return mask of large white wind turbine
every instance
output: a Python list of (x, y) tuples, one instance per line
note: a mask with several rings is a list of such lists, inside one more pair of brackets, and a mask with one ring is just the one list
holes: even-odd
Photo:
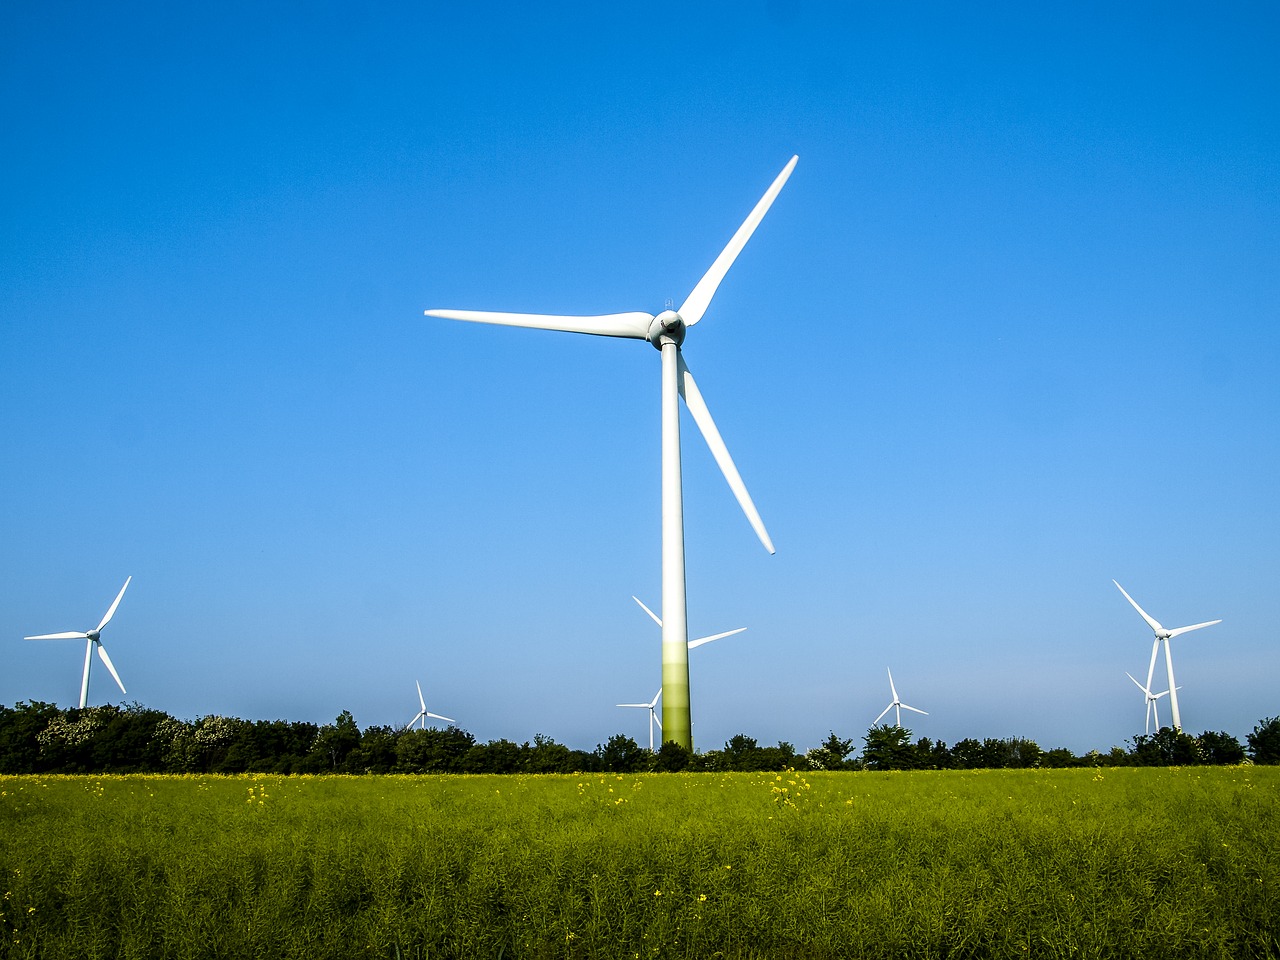
[(901, 702), (892, 677), (891, 670), (887, 669), (892, 695), (891, 701), (873, 723), (874, 727), (891, 709), (895, 709), (895, 725), (901, 728), (901, 709), (906, 709), (927, 716), (927, 712)]
[(403, 730), (407, 730), (413, 727), (414, 724), (421, 721), (421, 729), (426, 729), (426, 719), (431, 718), (443, 720), (452, 723), (456, 722), (452, 719), (429, 712), (426, 708), (424, 699), (419, 682), (415, 681), (420, 702), (420, 711), (406, 726)]
[(661, 721), (657, 719), (656, 706), (658, 701), (662, 694), (661, 687), (651, 702), (643, 703), (615, 704), (619, 707), (630, 708), (646, 708), (649, 712), (649, 749), (652, 754), (654, 747), (654, 742), (653, 729), (655, 722), (661, 732), (662, 726)]
[(641, 311), (594, 316), (567, 316), (461, 310), (427, 310), (426, 315), (440, 318), (635, 339), (650, 342), (661, 353), (662, 467), (662, 674), (664, 737), (692, 750), (688, 660), (688, 646), (678, 397), (682, 397), (745, 515), (769, 554), (774, 552), (773, 544), (680, 351), (686, 335), (703, 317), (723, 278), (769, 209), (799, 160), (793, 156), (677, 311), (668, 309), (655, 316)]
[[(687, 646), (691, 650), (699, 646), (743, 632), (748, 628), (744, 627), (688, 641)], [(639, 599), (633, 595), (633, 599), (647, 615), (655, 621), (660, 629), (663, 625), (661, 619)]]
[(1158, 732), (1160, 728), (1157, 703), (1160, 698), (1169, 694), (1168, 690), (1158, 693), (1153, 693), (1149, 686), (1145, 686), (1130, 674), (1126, 672), (1126, 676), (1144, 693), (1146, 705), (1146, 725), (1145, 732), (1150, 735), (1150, 727), (1153, 715)]
[(102, 661), (123, 693), (127, 692), (100, 638), (101, 632), (114, 615), (131, 580), (131, 575), (126, 580), (120, 591), (97, 627), (88, 632), (67, 632), (27, 637), (23, 639), (31, 640), (86, 639), (86, 648), (79, 703), (80, 709), (86, 706), (92, 656), (95, 645)]
[(1146, 687), (1150, 689), (1159, 645), (1163, 643), (1167, 672), (1172, 724), (1175, 730), (1182, 730), (1177, 695), (1178, 688), (1175, 682), (1169, 641), (1173, 638), (1185, 633), (1222, 622), (1218, 619), (1172, 629), (1167, 629), (1145, 612), (1113, 578), (1115, 585), (1153, 631), (1155, 636)]

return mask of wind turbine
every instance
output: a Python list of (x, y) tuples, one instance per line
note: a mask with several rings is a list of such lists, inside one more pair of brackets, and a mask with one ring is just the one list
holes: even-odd
[(420, 711), (406, 726), (402, 731), (410, 729), (416, 723), (421, 721), (421, 725), (420, 729), (426, 729), (426, 718), (440, 719), (452, 723), (457, 722), (452, 719), (439, 715), (427, 711), (419, 682), (415, 681), (420, 702)]
[[(748, 628), (744, 627), (688, 641), (687, 644), (689, 651), (699, 646), (743, 632)], [(663, 621), (649, 608), (633, 594), (632, 598), (648, 616), (654, 620), (661, 629)]]
[(1163, 643), (1167, 672), (1172, 724), (1175, 730), (1182, 730), (1177, 695), (1177, 687), (1175, 682), (1169, 640), (1184, 633), (1223, 622), (1219, 619), (1172, 629), (1167, 629), (1145, 612), (1113, 578), (1114, 584), (1154, 632), (1155, 638), (1153, 645), (1146, 688), (1150, 688), (1159, 646)]
[(100, 638), (101, 632), (114, 615), (131, 580), (129, 576), (103, 618), (96, 628), (88, 632), (67, 632), (27, 637), (23, 639), (31, 640), (86, 639), (86, 648), (79, 704), (81, 710), (86, 706), (92, 656), (95, 645), (101, 659), (123, 693), (127, 692)]
[(1158, 694), (1152, 692), (1148, 686), (1144, 686), (1131, 675), (1126, 672), (1126, 676), (1144, 693), (1146, 704), (1146, 725), (1145, 732), (1149, 735), (1151, 721), (1154, 713), (1155, 724), (1158, 732), (1160, 728), (1157, 705), (1158, 699), (1169, 694), (1168, 689)]
[(667, 309), (655, 316), (641, 311), (593, 316), (570, 316), (435, 309), (425, 311), (425, 315), (439, 318), (634, 339), (651, 343), (661, 353), (662, 601), (663, 614), (662, 673), (664, 736), (692, 751), (688, 658), (688, 643), (678, 396), (682, 397), (745, 515), (767, 551), (774, 554), (774, 547), (680, 350), (688, 331), (702, 319), (719, 285), (783, 187), (799, 159), (793, 156), (677, 311)]
[(895, 709), (895, 725), (901, 728), (901, 709), (905, 709), (928, 716), (927, 712), (901, 702), (892, 678), (891, 670), (887, 670), (893, 698), (889, 704), (876, 719), (873, 723), (873, 727), (888, 713), (890, 709)]
[(655, 722), (661, 732), (662, 726), (661, 721), (657, 719), (656, 710), (657, 702), (663, 693), (661, 687), (651, 702), (645, 703), (615, 704), (619, 707), (630, 708), (646, 708), (649, 712), (649, 749), (652, 754), (654, 747), (653, 727)]

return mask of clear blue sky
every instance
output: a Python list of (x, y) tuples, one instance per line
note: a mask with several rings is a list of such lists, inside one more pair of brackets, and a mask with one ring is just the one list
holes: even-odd
[[(691, 654), (696, 745), (713, 749), (737, 732), (811, 748), (833, 730), (859, 738), (887, 701), (891, 666), (919, 737), (1022, 736), (1079, 750), (1120, 744), (1142, 728), (1143, 700), (1123, 673), (1144, 674), (1152, 637), (1110, 578), (1169, 626), (1222, 617), (1223, 624), (1173, 641), (1185, 727), (1244, 734), (1279, 710), (1280, 404), (1280, 16), (1270, 4), (833, 5), (770, 3), (517, 5), (10, 5), (0, 29), (0, 701), (76, 702), (83, 649), (77, 643), (23, 643), (22, 635), (93, 627), (128, 574), (135, 579), (104, 639), (133, 699), (190, 719), (209, 713), (325, 722), (349, 708), (361, 725), (407, 722), (421, 681), (429, 704), (484, 739), (548, 736), (587, 750), (617, 731), (646, 740), (644, 714), (612, 706), (650, 698), (659, 685), (659, 632), (629, 598), (659, 605), (658, 354), (643, 343), (429, 320), (432, 306), (590, 314), (678, 305), (786, 160), (799, 153), (797, 169), (684, 350), (778, 549), (764, 553), (687, 418), (684, 451), (690, 630), (750, 629)], [(90, 702), (123, 699), (99, 666)]]

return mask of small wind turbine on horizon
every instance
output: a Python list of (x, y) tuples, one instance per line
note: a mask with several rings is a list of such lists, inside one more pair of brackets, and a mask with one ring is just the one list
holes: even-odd
[(1175, 681), (1169, 641), (1173, 638), (1185, 633), (1220, 623), (1221, 619), (1198, 623), (1187, 626), (1171, 629), (1166, 628), (1153, 618), (1113, 579), (1113, 583), (1153, 631), (1155, 637), (1152, 649), (1146, 685), (1146, 690), (1150, 690), (1155, 665), (1160, 645), (1163, 643), (1167, 673), (1172, 725), (1175, 730), (1182, 730), (1177, 695), (1178, 686)]
[(420, 711), (402, 730), (402, 732), (409, 730), (416, 723), (421, 722), (420, 729), (426, 729), (426, 719), (431, 718), (443, 720), (452, 724), (456, 722), (451, 718), (446, 717), (429, 712), (426, 708), (424, 699), (419, 682), (415, 681), (416, 686), (420, 703)]
[(127, 692), (101, 640), (101, 632), (113, 617), (131, 581), (129, 576), (97, 627), (87, 632), (66, 632), (44, 635), (23, 637), (27, 640), (86, 639), (86, 646), (79, 705), (82, 710), (86, 705), (93, 651), (95, 646), (102, 661), (123, 693)]
[[(687, 645), (689, 650), (711, 642), (744, 632), (748, 628), (744, 627), (688, 641)], [(649, 617), (655, 621), (658, 626), (662, 628), (662, 620), (648, 607), (633, 594), (632, 598)]]
[(688, 331), (702, 320), (722, 280), (758, 226), (793, 171), (799, 157), (793, 156), (677, 311), (667, 308), (656, 316), (642, 311), (593, 316), (569, 316), (444, 309), (425, 310), (427, 317), (634, 339), (648, 342), (661, 353), (662, 610), (663, 614), (662, 673), (664, 736), (692, 751), (681, 465), (679, 398), (683, 399), (740, 506), (766, 550), (774, 554), (774, 546), (680, 351)]
[(652, 754), (654, 748), (654, 740), (653, 729), (655, 722), (661, 732), (662, 725), (656, 714), (656, 706), (658, 701), (662, 694), (662, 690), (660, 687), (653, 700), (647, 703), (638, 703), (616, 704), (617, 707), (630, 708), (646, 708), (649, 712), (649, 749)]
[(900, 699), (893, 681), (891, 670), (887, 669), (892, 695), (891, 701), (873, 723), (874, 727), (891, 709), (895, 709), (895, 725), (901, 728), (901, 709), (906, 709), (927, 716), (927, 712), (904, 703)]
[(1160, 731), (1157, 703), (1160, 698), (1169, 694), (1168, 690), (1158, 693), (1154, 693), (1126, 671), (1126, 675), (1144, 694), (1146, 705), (1146, 724), (1145, 731), (1149, 736), (1151, 722), (1154, 715), (1157, 731)]

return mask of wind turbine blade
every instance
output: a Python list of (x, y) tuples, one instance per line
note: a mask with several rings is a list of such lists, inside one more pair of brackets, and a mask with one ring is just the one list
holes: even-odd
[(116, 670), (103, 645), (99, 642), (97, 645), (99, 656), (123, 693), (128, 694)]
[(1126, 672), (1126, 676), (1141, 690), (1147, 695), (1150, 696), (1149, 688), (1145, 687), (1131, 675)]
[(655, 621), (660, 628), (662, 625), (662, 620), (649, 608), (641, 601), (633, 595), (632, 598), (649, 617)]
[(451, 718), (446, 717), (432, 713), (426, 711), (425, 716), (427, 717), (444, 720), (450, 723), (455, 723), (456, 721)]
[(650, 708), (652, 704), (646, 703), (623, 703), (621, 704), (616, 704), (617, 707), (634, 708)]
[(906, 709), (924, 715), (929, 715), (926, 711), (907, 705), (904, 703), (899, 705), (902, 709)]
[(1113, 578), (1113, 582), (1128, 601), (1147, 623), (1156, 634), (1164, 633), (1164, 628), (1160, 623), (1147, 614), (1119, 584)]
[(874, 726), (894, 707), (894, 703), (890, 703), (882, 712), (873, 722), (872, 726)]
[(50, 640), (73, 639), (87, 639), (89, 634), (82, 632), (66, 632), (54, 634), (24, 637), (25, 640)]
[(1176, 637), (1182, 634), (1205, 627), (1221, 623), (1221, 619), (1205, 622), (1178, 628), (1169, 631), (1170, 638)]
[(677, 351), (678, 377), (679, 391), (740, 506), (766, 550), (771, 554), (776, 552), (762, 521), (690, 372), (681, 354)]
[(423, 714), (426, 711), (425, 702), (420, 686), (419, 682), (415, 680), (415, 687), (416, 685), (420, 703), (420, 707)]
[(657, 703), (660, 698), (662, 692), (660, 687), (658, 691), (652, 701), (648, 705), (650, 709), (656, 708)]
[(463, 321), (637, 339), (647, 339), (650, 326), (654, 318), (650, 313), (633, 312), (594, 316), (570, 316), (461, 310), (436, 309), (423, 312), (426, 316)]
[(887, 671), (894, 703), (898, 703), (899, 699), (896, 690), (891, 672), (887, 667)]
[(651, 711), (651, 717), (653, 721), (657, 726), (661, 732), (662, 726), (661, 720), (655, 711)]
[(709, 305), (725, 275), (765, 215), (790, 176), (798, 160), (798, 156), (793, 156), (758, 202), (715, 261), (684, 302), (678, 312), (688, 327), (698, 323)]
[(1165, 696), (1169, 694), (1169, 690), (1167, 690), (1160, 693), (1151, 695), (1153, 701)]
[(102, 620), (98, 626), (96, 631), (101, 631), (113, 617), (131, 581), (131, 574), (126, 580), (120, 591)]
[(748, 628), (738, 628), (733, 630), (718, 634), (693, 640), (688, 642), (688, 648), (693, 649), (701, 645), (743, 632)]
[(425, 714), (425, 710), (415, 715), (413, 719), (402, 729), (407, 730), (413, 727), (413, 725), (423, 718)]

